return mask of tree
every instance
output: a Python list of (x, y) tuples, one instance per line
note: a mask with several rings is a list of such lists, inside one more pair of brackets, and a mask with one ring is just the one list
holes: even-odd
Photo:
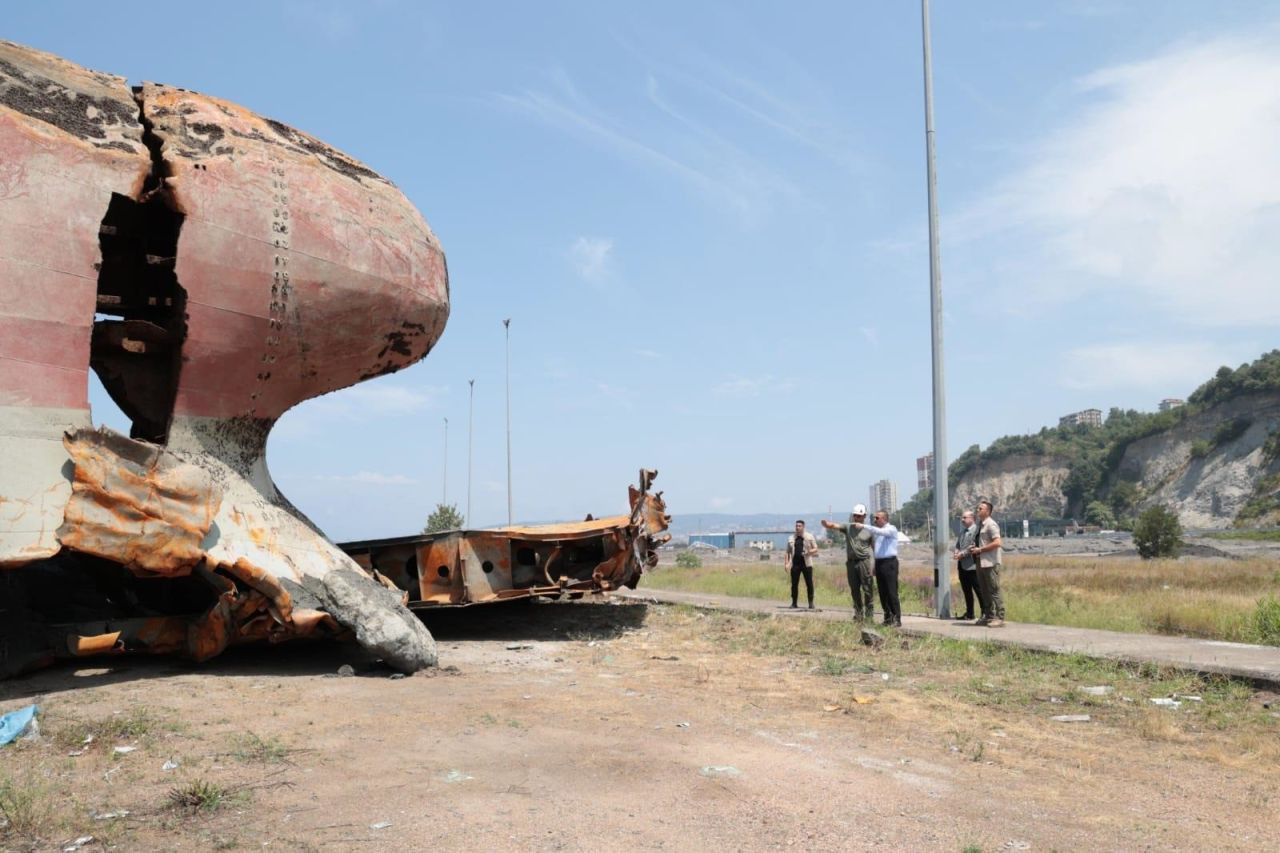
[(430, 515), (422, 533), (433, 533), (461, 529), (466, 521), (455, 505), (440, 503)]
[(1086, 523), (1098, 526), (1104, 528), (1114, 528), (1116, 523), (1115, 517), (1110, 507), (1105, 503), (1101, 501), (1093, 501), (1087, 506), (1085, 514)]
[(678, 553), (675, 560), (677, 566), (683, 568), (700, 568), (702, 564), (701, 558), (695, 553), (689, 550), (685, 550)]
[(1144, 560), (1156, 557), (1176, 557), (1182, 548), (1182, 528), (1176, 515), (1163, 506), (1155, 505), (1142, 512), (1134, 526), (1133, 539), (1140, 555)]

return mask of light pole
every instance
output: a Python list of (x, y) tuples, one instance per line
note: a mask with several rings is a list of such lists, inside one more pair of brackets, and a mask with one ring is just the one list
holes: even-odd
[(444, 443), (443, 472), (442, 505), (447, 504), (447, 464), (448, 442), (448, 417), (443, 417), (444, 429)]
[(928, 0), (922, 0), (922, 26), (929, 231), (930, 260), (933, 408), (934, 517), (933, 535), (936, 615), (940, 618), (950, 618), (950, 555), (948, 537), (950, 530), (949, 518), (945, 421), (945, 391), (942, 340), (942, 299), (936, 187), (931, 50)]
[(506, 426), (507, 460), (507, 488), (508, 526), (512, 526), (513, 520), (512, 506), (511, 447), (510, 404), (510, 355), (509, 334), (510, 318), (505, 318), (503, 322), (505, 333), (506, 381)]
[(469, 413), (468, 436), (468, 470), (466, 515), (463, 524), (470, 525), (472, 521), (471, 510), (472, 480), (472, 454), (474, 410), (474, 379), (469, 379)]

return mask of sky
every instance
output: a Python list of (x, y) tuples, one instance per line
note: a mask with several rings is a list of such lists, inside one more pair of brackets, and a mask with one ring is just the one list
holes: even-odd
[[(515, 521), (558, 520), (626, 512), (626, 489), (642, 466), (656, 468), (672, 514), (846, 511), (880, 478), (894, 479), (904, 500), (915, 491), (915, 459), (932, 448), (930, 317), (920, 10), (914, 2), (486, 3), (283, 1), (90, 4), (49, 0), (6, 8), (0, 37), (49, 51), (91, 68), (214, 94), (300, 128), (353, 155), (392, 180), (425, 215), (448, 255), (452, 313), (437, 349), (414, 367), (303, 403), (282, 417), (269, 439), (268, 466), (283, 492), (336, 540), (414, 534), (440, 500), (458, 504), (474, 527), (507, 522), (505, 318), (510, 318), (511, 481)], [(1031, 432), (1083, 407), (1153, 410), (1162, 397), (1184, 397), (1223, 364), (1235, 366), (1277, 346), (1280, 303), (1280, 8), (1273, 2), (933, 2), (932, 25), (948, 457), (1006, 434)], [(94, 420), (119, 426), (123, 418), (93, 389)], [(475, 379), (473, 434), (469, 443), (470, 380)]]

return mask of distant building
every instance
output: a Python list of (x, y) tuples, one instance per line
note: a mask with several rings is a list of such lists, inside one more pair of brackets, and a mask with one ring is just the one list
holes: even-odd
[(793, 534), (794, 530), (749, 530), (743, 531), (689, 534), (689, 546), (700, 544), (722, 550), (730, 550), (740, 548), (755, 548), (759, 550), (785, 549), (789, 538)]
[(1060, 417), (1059, 426), (1084, 425), (1092, 427), (1100, 427), (1102, 424), (1102, 412), (1098, 409), (1087, 409)]
[(870, 514), (883, 510), (892, 515), (898, 508), (898, 497), (896, 485), (890, 480), (882, 479), (869, 488), (869, 496), (868, 507)]
[(1185, 405), (1185, 400), (1177, 398), (1165, 398), (1159, 402), (1159, 411), (1164, 412)]
[(933, 453), (930, 452), (916, 460), (918, 490), (922, 490), (933, 487)]
[[(790, 530), (758, 530), (736, 531), (735, 535), (734, 548), (754, 548), (758, 550), (785, 550), (789, 539), (794, 534), (794, 528)], [(823, 532), (820, 528), (814, 535), (818, 536)]]

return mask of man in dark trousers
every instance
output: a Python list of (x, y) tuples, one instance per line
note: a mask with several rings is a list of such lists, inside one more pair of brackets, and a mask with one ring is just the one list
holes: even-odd
[(962, 515), (962, 530), (956, 542), (952, 557), (956, 560), (960, 584), (966, 604), (965, 614), (954, 617), (959, 620), (974, 620), (974, 598), (976, 592), (983, 618), (988, 618), (989, 605), (983, 596), (977, 582), (977, 564), (975, 559), (968, 551), (974, 544), (978, 530), (973, 511), (965, 511)]
[(795, 525), (795, 533), (789, 538), (785, 558), (785, 568), (790, 572), (791, 590), (791, 608), (797, 608), (799, 578), (803, 575), (805, 579), (809, 610), (814, 608), (814, 589), (812, 565), (818, 551), (816, 540), (813, 535), (805, 530), (804, 520), (796, 520)]
[(871, 621), (874, 615), (873, 600), (873, 579), (874, 575), (873, 552), (873, 536), (867, 529), (853, 530), (853, 524), (864, 524), (867, 508), (860, 503), (853, 507), (850, 524), (835, 523), (824, 519), (821, 523), (827, 530), (839, 530), (845, 535), (847, 579), (852, 597), (855, 619)]
[(901, 614), (898, 585), (899, 566), (898, 555), (898, 541), (899, 533), (895, 526), (889, 523), (887, 511), (881, 510), (874, 515), (874, 525), (870, 527), (856, 523), (850, 525), (855, 531), (862, 530), (870, 531), (875, 538), (874, 547), (874, 565), (875, 579), (884, 613), (883, 625), (888, 626), (901, 627)]

